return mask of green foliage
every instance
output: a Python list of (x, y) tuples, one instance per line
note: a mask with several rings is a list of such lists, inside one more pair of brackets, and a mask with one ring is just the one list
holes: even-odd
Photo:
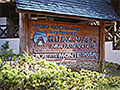
[(4, 61), (15, 61), (16, 59), (16, 57), (20, 56), (20, 52), (18, 55), (16, 55), (13, 53), (13, 49), (9, 49), (9, 41), (6, 41), (1, 47), (2, 52), (0, 52), (0, 56), (3, 62)]
[(119, 65), (120, 64), (109, 62), (111, 63), (108, 63), (104, 66), (107, 68), (111, 68), (115, 70), (116, 70)]
[[(2, 89), (5, 90), (17, 90), (15, 89), (22, 90), (31, 90), (35, 89), (42, 90), (106, 90), (110, 89), (112, 90), (117, 89), (119, 90), (120, 88), (120, 76), (109, 77), (105, 76), (106, 71), (105, 70), (103, 74), (93, 71), (81, 69), (80, 71), (76, 72), (75, 72), (70, 69), (68, 69), (61, 65), (57, 65), (56, 63), (51, 63), (48, 61), (44, 60), (36, 61), (36, 59), (24, 54), (21, 57), (18, 53), (18, 55), (13, 54), (13, 49), (9, 50), (9, 42), (7, 42), (3, 45), (2, 46), (2, 53), (0, 53), (0, 90)], [(17, 57), (19, 56), (19, 62), (16, 62), (16, 57)], [(7, 61), (13, 61), (14, 61), (14, 64), (11, 65), (11, 63)], [(5, 65), (3, 62), (3, 61), (6, 61)], [(107, 65), (105, 66), (109, 66), (111, 65)]]
[(19, 57), (19, 62), (21, 63), (16, 63), (15, 67), (13, 69), (12, 67), (9, 62), (8, 62), (0, 68), (0, 87), (2, 88), (15, 90), (13, 89), (26, 89), (31, 90), (35, 89), (42, 90), (97, 90), (95, 89), (99, 90), (99, 89), (103, 90), (107, 90), (113, 88), (120, 88), (120, 77), (105, 77), (99, 73), (94, 71), (93, 72), (91, 71), (82, 69), (78, 72), (72, 72), (72, 70), (70, 69), (68, 69), (61, 65), (59, 66), (55, 63), (51, 63), (48, 61), (43, 60), (39, 61), (36, 61), (36, 59), (24, 54), (22, 55), (24, 56)]

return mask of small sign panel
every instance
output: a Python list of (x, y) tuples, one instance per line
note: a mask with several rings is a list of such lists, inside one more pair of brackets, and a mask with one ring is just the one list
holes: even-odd
[(50, 21), (38, 20), (30, 20), (29, 28), (30, 32), (30, 43), (29, 41), (30, 49), (30, 54), (35, 57), (39, 60), (46, 59), (46, 60), (55, 61), (60, 61), (64, 59), (64, 60), (69, 61), (69, 60), (76, 61), (80, 60), (85, 61), (94, 61), (99, 60), (100, 55), (99, 54), (99, 27), (95, 26), (86, 25), (82, 24), (78, 24), (74, 23)]

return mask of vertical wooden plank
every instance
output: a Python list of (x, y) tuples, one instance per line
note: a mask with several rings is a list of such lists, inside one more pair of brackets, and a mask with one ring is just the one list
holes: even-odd
[(28, 14), (28, 18), (27, 25), (28, 26), (27, 30), (28, 34), (27, 33), (28, 37), (27, 35), (28, 39), (27, 46), (28, 44), (27, 49), (27, 53), (30, 54), (30, 34), (29, 25), (31, 17), (31, 14)]
[(98, 61), (97, 66), (97, 71), (102, 72), (103, 72), (104, 68), (105, 56), (105, 22), (104, 21), (100, 21), (100, 61)]
[(28, 24), (29, 20), (29, 14), (23, 13), (19, 13), (19, 34), (20, 42), (19, 43), (20, 47), (19, 45), (20, 49), (20, 51), (23, 55), (24, 51), (28, 53), (28, 51), (29, 45), (28, 47), (29, 43), (28, 45), (29, 41), (29, 37), (28, 39), (29, 35), (29, 28)]
[(116, 37), (117, 39), (116, 35), (116, 31), (117, 31), (116, 27), (117, 23), (115, 22), (114, 22), (113, 35), (113, 49), (116, 49), (116, 44), (117, 40)]

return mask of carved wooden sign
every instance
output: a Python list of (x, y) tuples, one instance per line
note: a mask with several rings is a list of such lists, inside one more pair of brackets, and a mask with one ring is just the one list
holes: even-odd
[(29, 44), (30, 46), (29, 50), (31, 55), (36, 57), (38, 60), (47, 59), (45, 60), (56, 61), (60, 61), (64, 59), (66, 61), (79, 61), (77, 60), (87, 61), (85, 60), (90, 61), (88, 60), (95, 61), (100, 59), (99, 51), (100, 53), (99, 47), (100, 49), (99, 42), (100, 42), (99, 40), (100, 34), (99, 36), (100, 31), (98, 26), (92, 26), (88, 25), (71, 23), (65, 22), (48, 21), (40, 20), (30, 20), (29, 26), (30, 34), (30, 40)]

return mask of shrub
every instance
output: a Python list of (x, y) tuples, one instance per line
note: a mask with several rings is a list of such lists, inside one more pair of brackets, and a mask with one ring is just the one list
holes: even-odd
[(18, 65), (18, 62), (14, 68), (9, 64), (11, 63), (8, 62), (0, 68), (0, 84), (1, 88), (10, 89), (30, 89), (47, 90), (83, 90), (90, 89), (88, 90), (98, 89), (102, 89), (107, 90), (108, 88), (115, 87), (119, 88), (120, 82), (120, 77), (102, 77), (100, 73), (94, 71), (94, 72), (87, 70), (82, 69), (81, 71), (77, 72), (72, 72), (71, 69), (68, 69), (63, 66), (58, 66), (58, 65), (54, 63), (49, 63), (51, 62), (43, 60), (39, 61), (36, 61), (36, 59), (26, 55), (23, 55), (23, 56), (19, 58), (20, 63)]
[[(10, 64), (9, 59), (8, 57), (13, 57), (15, 55), (11, 55), (9, 56), (9, 51), (7, 51), (8, 47), (7, 44), (9, 43), (5, 43), (3, 47), (3, 54), (0, 54), (2, 57), (0, 60), (0, 89), (7, 90), (13, 90), (26, 89), (31, 90), (35, 89), (42, 90), (97, 90), (95, 89), (100, 90), (116, 89), (120, 89), (120, 76), (114, 77), (105, 77), (105, 74), (101, 74), (95, 71), (86, 70), (82, 69), (80, 71), (76, 72), (74, 72), (70, 69), (68, 69), (61, 65), (57, 65), (56, 63), (50, 63), (49, 61), (43, 60), (38, 61), (33, 57), (23, 54), (22, 56), (19, 56), (19, 62), (14, 61), (14, 64)], [(6, 56), (5, 57), (5, 53), (8, 54), (8, 56)], [(7, 61), (5, 62), (7, 63), (3, 63), (3, 60)], [(14, 60), (13, 58), (10, 60)], [(6, 45), (6, 49), (5, 47)]]
[(13, 53), (13, 49), (9, 49), (9, 41), (6, 41), (1, 47), (2, 52), (1, 50), (0, 55), (0, 56), (2, 60), (2, 62), (7, 61), (15, 61), (17, 59), (15, 58), (21, 55), (19, 52), (18, 55), (17, 55)]

